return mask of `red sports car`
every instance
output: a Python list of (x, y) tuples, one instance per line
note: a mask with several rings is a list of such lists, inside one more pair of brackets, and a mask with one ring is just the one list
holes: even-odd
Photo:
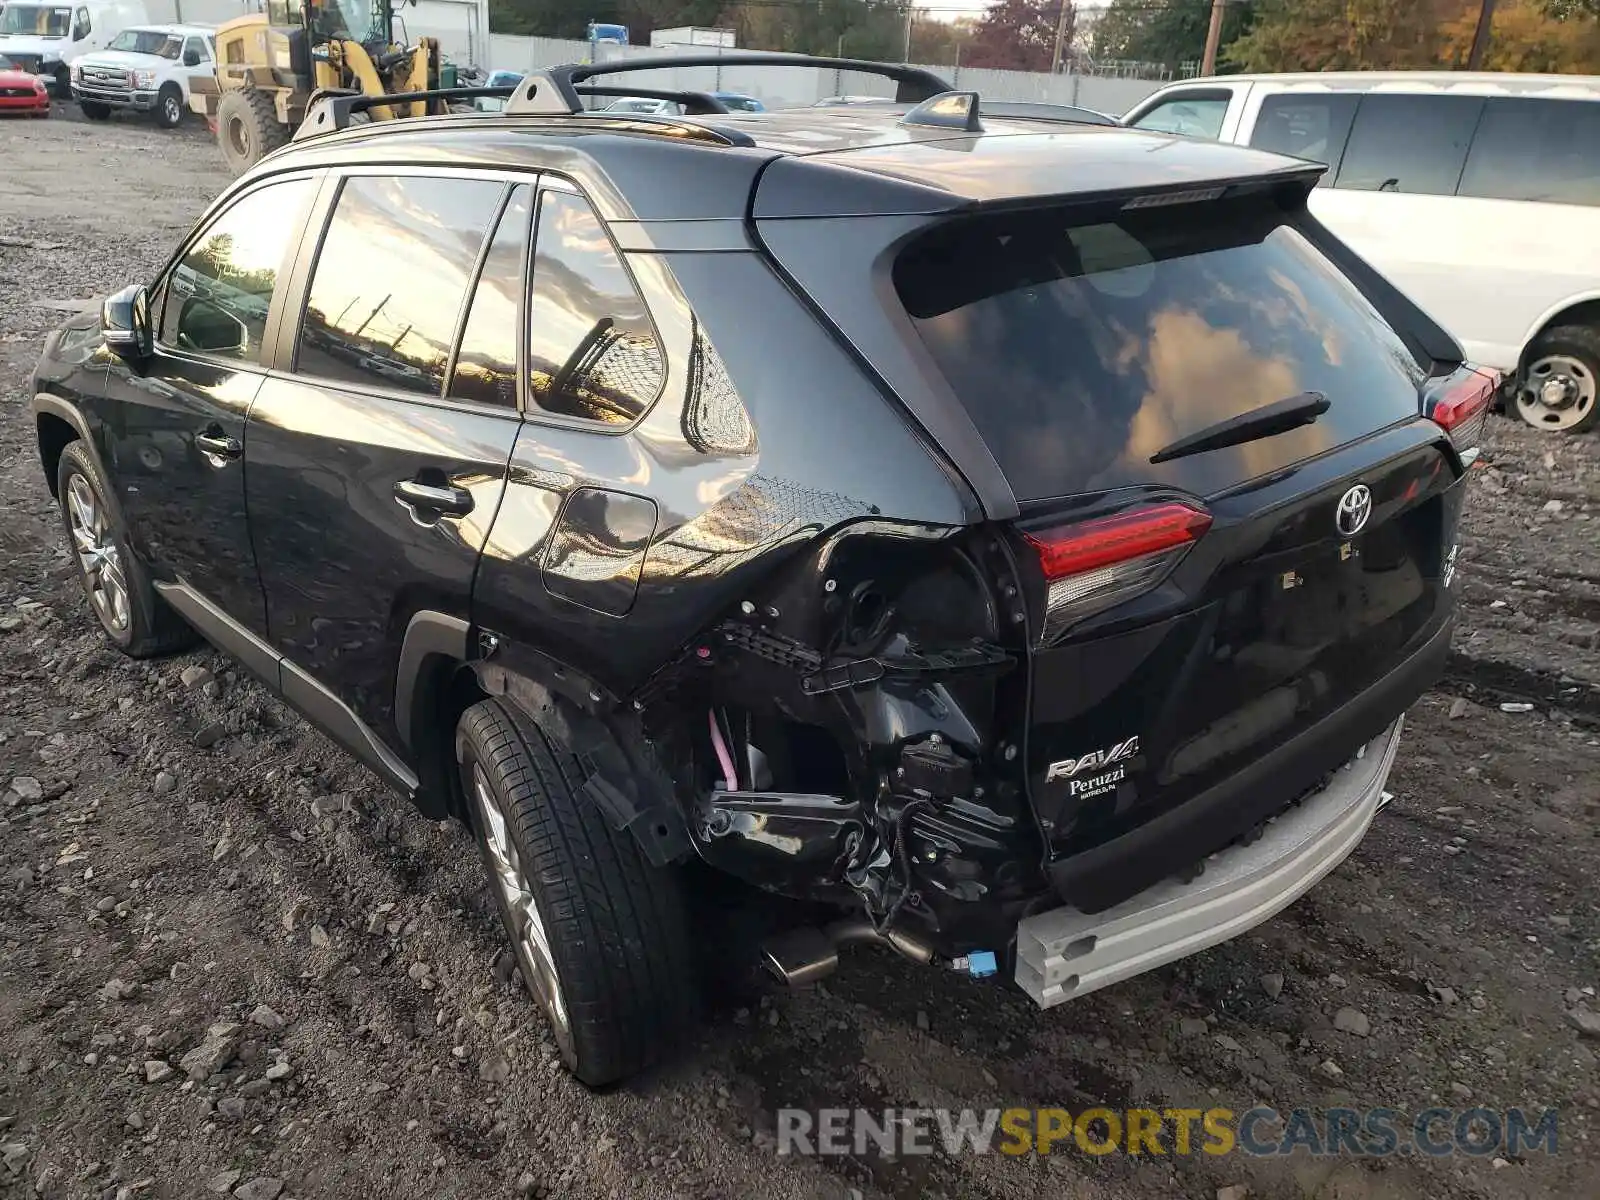
[(51, 110), (51, 102), (45, 84), (30, 72), (22, 70), (5, 57), (0, 54), (0, 114), (32, 115), (47, 118)]

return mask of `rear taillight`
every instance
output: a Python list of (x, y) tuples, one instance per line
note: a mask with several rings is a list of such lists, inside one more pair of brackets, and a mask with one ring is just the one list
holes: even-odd
[(1142, 594), (1160, 583), (1213, 522), (1209, 513), (1184, 503), (1170, 502), (1054, 529), (1024, 534), (1028, 544), (1036, 551), (1047, 588), (1043, 636), (1046, 641), (1054, 640), (1068, 627), (1086, 617)]
[(1484, 426), (1493, 398), (1500, 383), (1500, 373), (1491, 369), (1474, 367), (1461, 370), (1446, 379), (1430, 397), (1427, 415), (1450, 435), (1452, 442), (1465, 461), (1469, 463), (1476, 458)]

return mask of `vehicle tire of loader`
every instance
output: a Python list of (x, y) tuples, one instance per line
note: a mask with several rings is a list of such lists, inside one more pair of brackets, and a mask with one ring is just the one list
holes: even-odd
[(91, 101), (80, 101), (79, 107), (84, 116), (89, 120), (102, 121), (109, 119), (111, 112), (110, 106), (103, 103)]
[(597, 1088), (634, 1074), (671, 1049), (691, 1026), (699, 1004), (685, 900), (677, 871), (648, 864), (631, 834), (613, 829), (595, 805), (577, 793), (584, 779), (576, 757), (523, 712), (497, 698), (469, 707), (458, 723), (455, 745), (464, 797), (496, 901), (525, 983), (546, 1012), (565, 1066), (582, 1082)]
[(179, 651), (199, 641), (196, 633), (153, 591), (147, 570), (131, 549), (120, 512), (106, 498), (112, 494), (96, 463), (82, 443), (74, 441), (63, 450), (57, 469), (57, 493), (68, 548), (74, 559), (86, 597), (110, 642), (130, 657), (142, 659)]
[(226, 162), (235, 175), (242, 174), (268, 153), (288, 143), (290, 131), (277, 120), (276, 110), (271, 97), (251, 87), (226, 92), (220, 99), (217, 109), (217, 134), (219, 145)]
[(174, 129), (182, 123), (185, 112), (182, 90), (177, 85), (169, 83), (163, 86), (158, 95), (154, 115), (155, 124), (162, 129)]

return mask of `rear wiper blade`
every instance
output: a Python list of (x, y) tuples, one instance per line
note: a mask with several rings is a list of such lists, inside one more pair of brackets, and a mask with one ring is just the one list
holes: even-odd
[(1158, 464), (1195, 454), (1261, 439), (1311, 424), (1331, 406), (1329, 400), (1321, 392), (1307, 391), (1229, 418), (1179, 439), (1152, 455), (1149, 462)]

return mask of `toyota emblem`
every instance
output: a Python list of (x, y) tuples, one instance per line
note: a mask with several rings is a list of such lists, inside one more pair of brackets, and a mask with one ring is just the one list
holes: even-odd
[(1353, 537), (1363, 529), (1370, 517), (1372, 506), (1372, 495), (1369, 487), (1363, 484), (1357, 484), (1346, 491), (1339, 501), (1336, 512), (1336, 526), (1339, 534), (1347, 538)]

